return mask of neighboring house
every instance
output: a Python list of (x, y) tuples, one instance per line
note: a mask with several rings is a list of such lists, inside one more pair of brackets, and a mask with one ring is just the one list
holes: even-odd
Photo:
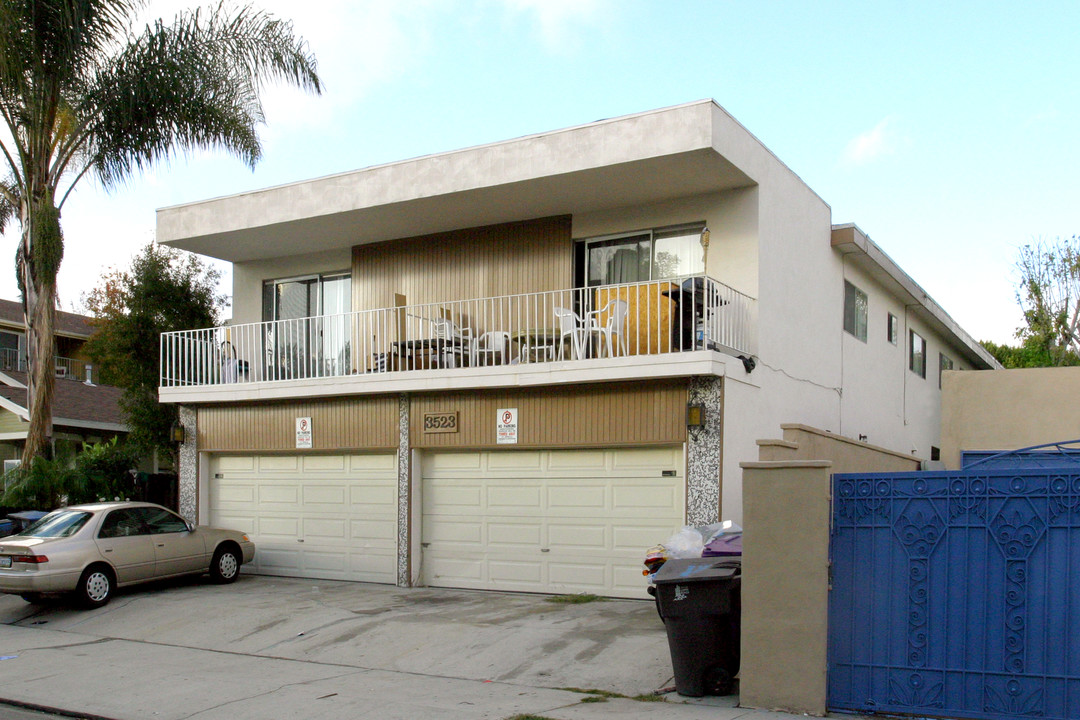
[[(85, 443), (97, 442), (128, 432), (117, 403), (121, 392), (118, 388), (96, 384), (91, 366), (81, 349), (94, 331), (85, 316), (58, 310), (55, 331), (57, 353), (54, 359), (54, 369), (57, 378), (52, 411), (54, 449), (57, 456), (70, 457)], [(26, 335), (21, 303), (0, 299), (0, 459), (4, 460), (5, 470), (16, 464), (21, 455), (28, 428), (28, 417), (26, 390)]]
[(244, 528), (260, 546), (255, 569), (272, 574), (493, 589), (641, 596), (643, 552), (682, 525), (741, 518), (741, 462), (758, 458), (756, 439), (774, 436), (782, 423), (801, 423), (927, 460), (938, 454), (940, 370), (998, 367), (995, 361), (855, 225), (833, 225), (829, 206), (715, 102), (704, 101), (581, 126), (158, 211), (158, 241), (233, 262), (233, 325), (163, 336), (161, 399), (180, 404), (187, 439), (181, 448), (181, 509), (198, 521)]
[[(57, 310), (56, 317), (55, 339), (56, 347), (55, 368), (57, 376), (82, 381), (87, 379), (89, 361), (82, 352), (82, 347), (94, 332), (86, 316)], [(25, 326), (22, 304), (16, 301), (0, 300), (0, 371), (25, 371), (27, 352)]]

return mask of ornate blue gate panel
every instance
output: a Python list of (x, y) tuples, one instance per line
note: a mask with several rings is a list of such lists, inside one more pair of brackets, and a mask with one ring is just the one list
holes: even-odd
[(829, 710), (865, 713), (900, 713), (930, 716), (998, 719), (1027, 717), (1060, 720), (1080, 718), (1080, 467), (1034, 468), (1029, 465), (1007, 469), (998, 465), (961, 471), (867, 475), (835, 475), (829, 632)]

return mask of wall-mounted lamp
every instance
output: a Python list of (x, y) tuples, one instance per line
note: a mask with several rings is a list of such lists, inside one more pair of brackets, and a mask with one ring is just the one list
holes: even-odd
[(185, 442), (185, 427), (177, 421), (173, 423), (170, 428), (169, 435), (171, 442), (182, 444)]
[(706, 418), (706, 412), (703, 404), (688, 404), (687, 408), (686, 423), (688, 427), (704, 427)]

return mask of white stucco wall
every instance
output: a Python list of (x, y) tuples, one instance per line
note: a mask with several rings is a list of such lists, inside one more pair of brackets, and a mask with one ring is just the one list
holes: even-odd
[[(956, 370), (972, 369), (958, 349), (947, 344), (942, 336), (913, 314), (910, 309), (873, 279), (850, 262), (842, 261), (844, 278), (866, 293), (868, 298), (868, 329), (866, 343), (842, 331), (844, 392), (841, 421), (838, 432), (853, 439), (866, 434), (868, 442), (900, 452), (911, 453), (922, 459), (930, 459), (932, 447), (940, 446), (941, 394), (939, 384), (940, 354), (944, 354), (952, 359)], [(926, 378), (920, 377), (908, 368), (910, 328), (927, 340)], [(889, 342), (887, 335), (887, 319), (889, 312), (898, 318), (898, 337), (895, 345)], [(837, 323), (842, 326), (842, 295), (841, 304), (836, 311)]]

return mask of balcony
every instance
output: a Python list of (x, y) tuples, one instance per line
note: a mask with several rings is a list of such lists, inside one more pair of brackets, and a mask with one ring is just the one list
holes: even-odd
[(425, 304), (409, 304), (401, 296), (396, 307), (304, 318), (166, 333), (161, 336), (160, 388), (163, 400), (208, 400), (229, 397), (281, 397), (292, 394), (376, 392), (422, 389), (501, 386), (542, 382), (553, 373), (571, 373), (562, 379), (577, 381), (708, 373), (717, 352), (736, 358), (752, 356), (755, 300), (705, 275), (684, 278)]
[[(84, 361), (77, 359), (58, 356), (54, 356), (54, 370), (57, 378), (72, 380), (82, 382), (87, 379), (87, 370), (90, 366)], [(9, 371), (26, 372), (27, 366), (26, 358), (20, 354), (18, 350), (12, 349), (0, 349), (0, 371)]]

